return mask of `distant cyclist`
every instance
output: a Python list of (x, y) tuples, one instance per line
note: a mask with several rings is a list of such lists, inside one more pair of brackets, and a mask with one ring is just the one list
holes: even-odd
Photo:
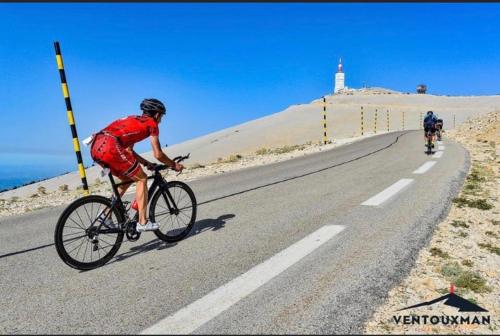
[(441, 141), (441, 137), (443, 132), (444, 132), (443, 127), (443, 120), (439, 118), (438, 118), (436, 122), (436, 126), (437, 140), (440, 141)]
[[(436, 131), (436, 124), (438, 119), (437, 119), (436, 115), (434, 115), (433, 111), (428, 111), (426, 116), (423, 121), (424, 133), (424, 137), (427, 142), (427, 136), (428, 132), (430, 132), (432, 136), (432, 142), (434, 142), (434, 138)], [(432, 143), (432, 147), (434, 147), (434, 143)]]
[(119, 194), (123, 195), (133, 182), (137, 182), (136, 191), (136, 198), (139, 216), (137, 231), (153, 231), (159, 228), (158, 224), (148, 220), (146, 215), (148, 202), (147, 187), (147, 176), (140, 165), (141, 164), (151, 169), (155, 164), (148, 161), (142, 157), (133, 150), (134, 144), (150, 137), (151, 143), (155, 158), (159, 161), (177, 171), (182, 171), (184, 166), (171, 160), (162, 150), (159, 141), (159, 130), (158, 125), (166, 112), (165, 106), (158, 99), (144, 99), (139, 106), (143, 114), (124, 117), (113, 122), (93, 136), (91, 148), (91, 156), (93, 160), (103, 167), (109, 168), (112, 174), (128, 184), (123, 184), (118, 187)]

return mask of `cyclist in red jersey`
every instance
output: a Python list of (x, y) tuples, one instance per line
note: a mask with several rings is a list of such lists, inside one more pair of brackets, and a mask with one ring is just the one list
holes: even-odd
[(116, 120), (94, 135), (91, 147), (91, 156), (93, 160), (103, 167), (109, 168), (112, 174), (127, 183), (123, 184), (118, 187), (119, 194), (123, 195), (133, 182), (137, 182), (136, 193), (136, 200), (138, 205), (139, 219), (137, 227), (137, 232), (148, 231), (153, 231), (159, 228), (159, 224), (149, 221), (146, 216), (147, 212), (147, 177), (140, 164), (149, 168), (155, 165), (143, 158), (133, 150), (134, 144), (150, 137), (155, 159), (177, 171), (182, 171), (184, 166), (171, 160), (162, 150), (159, 141), (159, 132), (158, 125), (166, 111), (165, 105), (156, 99), (144, 99), (139, 106), (144, 113), (140, 116), (135, 115)]

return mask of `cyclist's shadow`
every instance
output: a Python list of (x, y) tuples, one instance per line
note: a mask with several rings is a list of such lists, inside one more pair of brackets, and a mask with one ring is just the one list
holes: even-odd
[[(143, 244), (130, 247), (130, 250), (118, 255), (109, 263), (104, 266), (111, 264), (115, 262), (122, 261), (137, 254), (147, 252), (153, 250), (161, 250), (175, 246), (178, 243), (168, 243), (158, 239), (159, 238), (143, 243)], [(215, 219), (209, 218), (205, 219), (195, 222), (193, 228), (188, 236), (184, 240), (190, 237), (204, 232), (209, 230), (216, 231), (222, 229), (225, 225), (227, 220), (234, 218), (236, 216), (233, 214), (225, 214), (227, 215), (222, 215)]]
[(190, 237), (204, 232), (209, 230), (216, 231), (222, 229), (225, 225), (227, 220), (234, 218), (236, 216), (233, 214), (225, 214), (227, 215), (222, 215), (215, 219), (208, 218), (196, 222), (186, 239)]

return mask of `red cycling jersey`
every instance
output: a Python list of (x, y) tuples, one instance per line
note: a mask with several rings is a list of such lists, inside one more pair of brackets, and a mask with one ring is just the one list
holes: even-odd
[(130, 147), (136, 143), (141, 141), (149, 136), (159, 136), (159, 131), (157, 122), (151, 117), (145, 115), (141, 116), (129, 116), (115, 121), (99, 132), (96, 135), (91, 147), (91, 157), (101, 166), (110, 168), (112, 174), (123, 179), (132, 178), (138, 174), (141, 168)]
[(113, 122), (101, 131), (110, 134), (116, 137), (120, 140), (122, 146), (127, 147), (131, 146), (136, 143), (141, 141), (150, 136), (158, 136), (159, 134), (158, 124), (152, 117), (145, 115), (140, 116), (130, 116), (119, 119)]

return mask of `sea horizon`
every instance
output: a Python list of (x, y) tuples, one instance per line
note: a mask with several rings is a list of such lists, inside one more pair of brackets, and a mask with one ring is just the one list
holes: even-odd
[[(72, 155), (36, 154), (22, 154), (0, 153), (0, 191), (5, 191), (28, 184), (62, 175), (69, 172), (77, 170), (76, 158)], [(88, 160), (84, 161), (86, 167), (92, 163)]]
[(0, 165), (0, 192), (12, 189), (43, 180), (53, 178), (71, 171), (69, 169), (65, 170), (59, 166), (47, 167), (43, 167), (11, 166), (6, 166)]

